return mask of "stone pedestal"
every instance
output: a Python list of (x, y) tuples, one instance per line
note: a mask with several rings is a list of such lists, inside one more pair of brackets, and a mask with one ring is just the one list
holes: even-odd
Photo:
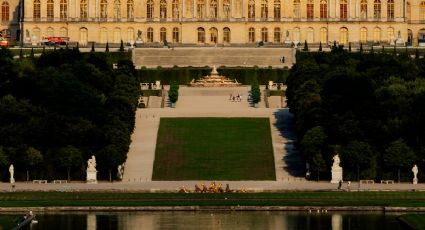
[(91, 184), (97, 184), (97, 171), (95, 170), (91, 170), (89, 171), (88, 169), (87, 174), (87, 178), (86, 183)]
[(418, 184), (418, 179), (416, 178), (413, 179), (413, 184)]
[(340, 165), (340, 160), (338, 155), (335, 155), (333, 158), (333, 164), (331, 170), (332, 178), (331, 183), (338, 183), (343, 180), (343, 170), (341, 166)]

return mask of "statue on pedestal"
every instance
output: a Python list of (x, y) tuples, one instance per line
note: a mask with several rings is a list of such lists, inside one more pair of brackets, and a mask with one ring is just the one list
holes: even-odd
[(14, 167), (12, 163), (9, 168), (10, 178), (10, 183), (13, 184), (15, 183), (14, 174)]
[(340, 159), (337, 153), (333, 158), (333, 164), (331, 170), (332, 178), (331, 183), (338, 183), (343, 180), (343, 170), (341, 166), (340, 165)]
[(413, 184), (417, 184), (418, 182), (417, 173), (418, 175), (418, 168), (416, 164), (415, 164), (412, 169), (413, 175), (414, 176), (413, 180)]
[(97, 183), (97, 178), (96, 161), (95, 156), (93, 156), (88, 160), (87, 165), (87, 181), (85, 182), (95, 184)]

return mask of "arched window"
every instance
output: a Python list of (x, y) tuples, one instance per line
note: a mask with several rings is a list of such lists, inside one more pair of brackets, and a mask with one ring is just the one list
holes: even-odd
[(113, 32), (113, 43), (117, 43), (116, 44), (121, 42), (122, 38), (121, 37), (121, 29), (119, 28), (115, 28)]
[(101, 0), (100, 3), (100, 18), (102, 19), (106, 19), (107, 17), (107, 4), (108, 6), (107, 0)]
[(340, 35), (339, 44), (344, 45), (348, 44), (348, 29), (344, 27), (340, 29)]
[(127, 29), (127, 42), (131, 43), (134, 42), (135, 36), (134, 29), (130, 27), (130, 28)]
[(310, 28), (307, 28), (307, 36), (306, 41), (309, 43), (314, 43), (314, 29), (312, 27), (308, 27)]
[(390, 43), (394, 42), (395, 38), (394, 28), (390, 27), (387, 29), (387, 33), (388, 43), (392, 44)]
[(255, 18), (255, 0), (249, 0), (248, 5), (248, 19), (250, 20), (254, 20)]
[(33, 5), (33, 16), (34, 20), (40, 20), (40, 6), (41, 8), (40, 4), (40, 0), (34, 0)]
[(231, 8), (230, 4), (230, 0), (224, 0), (223, 3), (223, 13), (225, 18), (229, 18), (230, 16)]
[(114, 3), (114, 19), (116, 19), (116, 20), (121, 18), (121, 4), (120, 0), (115, 0)]
[(54, 37), (54, 29), (52, 27), (48, 27), (46, 31), (46, 36), (49, 37)]
[(223, 42), (226, 43), (230, 43), (231, 39), (231, 33), (229, 28), (227, 27), (226, 26), (223, 30)]
[(66, 20), (67, 18), (68, 4), (67, 0), (60, 0), (60, 19), (62, 20)]
[(388, 0), (387, 5), (387, 16), (388, 20), (393, 20), (394, 18), (394, 0)]
[(293, 1), (293, 5), (294, 9), (293, 7), (294, 18), (299, 19), (301, 17), (300, 13), (301, 15), (300, 6), (300, 0), (295, 0)]
[[(419, 10), (419, 20), (425, 20), (425, 1), (423, 1), (420, 3)], [(409, 13), (409, 19), (410, 17), (410, 11)], [(407, 9), (410, 10), (410, 7)]]
[(367, 15), (368, 5), (367, 0), (361, 0), (360, 7), (360, 15), (361, 19), (367, 19)]
[(134, 1), (132, 0), (127, 0), (127, 19), (133, 19), (134, 17)]
[(295, 43), (300, 42), (301, 38), (300, 37), (300, 28), (297, 27), (293, 29), (293, 41), (295, 41)]
[(165, 43), (167, 40), (167, 32), (166, 28), (162, 27), (160, 29), (160, 42), (165, 44)]
[(41, 40), (41, 30), (37, 27), (33, 29), (32, 34), (33, 36), (31, 37), (31, 41), (37, 43)]
[(79, 44), (83, 46), (86, 46), (88, 42), (88, 32), (87, 28), (83, 27), (84, 28), (80, 28), (80, 32), (79, 36), (80, 34)]
[(326, 44), (328, 41), (328, 33), (327, 28), (323, 27), (321, 28), (320, 29), (320, 42)]
[(154, 1), (152, 0), (148, 0), (147, 3), (147, 19), (153, 19), (154, 15)]
[(367, 28), (363, 27), (360, 29), (360, 43), (367, 43), (367, 32), (368, 34)]
[(59, 36), (63, 37), (67, 37), (68, 36), (68, 32), (67, 28), (63, 27), (61, 28), (60, 28), (59, 32)]
[(178, 38), (180, 37), (179, 34), (179, 29), (176, 27), (173, 28), (173, 32), (172, 39), (173, 43), (178, 43), (180, 39)]
[(375, 27), (377, 28), (374, 28), (373, 33), (373, 39), (375, 43), (377, 43), (381, 42), (381, 29), (379, 27)]
[(261, 18), (264, 19), (268, 18), (268, 0), (261, 0)]
[(320, 18), (322, 19), (326, 19), (328, 16), (328, 4), (326, 0), (321, 0), (320, 3)]
[(174, 19), (178, 19), (179, 17), (179, 1), (177, 0), (173, 0), (172, 3), (172, 18)]
[(154, 41), (154, 37), (153, 28), (149, 27), (147, 30), (147, 42), (152, 42)]
[[(80, 0), (80, 19), (84, 19), (83, 20), (88, 18), (88, 5), (87, 0)], [(89, 34), (87, 33), (87, 29), (86, 28), (82, 28), (81, 30), (80, 28), (80, 32), (84, 32), (84, 31), (86, 32), (85, 35)]]
[(205, 17), (205, 4), (204, 0), (198, 0), (197, 3), (197, 16), (200, 20), (201, 19)]
[(3, 3), (2, 1), (1, 10), (1, 18), (2, 22), (8, 22), (9, 20), (9, 3), (5, 1)]
[(313, 0), (307, 0), (306, 8), (307, 12), (307, 19), (313, 19), (314, 17), (314, 4)]
[(340, 19), (345, 20), (347, 19), (348, 15), (348, 11), (347, 6), (348, 8), (347, 4), (347, 0), (341, 0), (340, 5)]
[(250, 44), (251, 43), (255, 43), (255, 29), (251, 27), (250, 29), (249, 27), (249, 37), (248, 35), (249, 39)]
[(218, 9), (217, 0), (211, 0), (210, 3), (210, 17), (213, 18), (217, 18), (218, 16)]
[(201, 27), (197, 29), (198, 39), (198, 43), (205, 43), (205, 29)]
[(163, 19), (167, 18), (167, 2), (165, 0), (161, 0), (160, 3), (160, 18)]
[(264, 26), (261, 30), (261, 37), (263, 42), (268, 42), (268, 29), (265, 27)]
[(274, 16), (275, 20), (280, 20), (281, 16), (281, 1), (279, 0), (274, 0)]
[(48, 21), (53, 21), (54, 17), (54, 1), (52, 0), (47, 0), (46, 6), (47, 10), (47, 12), (46, 17)]
[(104, 27), (100, 29), (100, 43), (103, 43), (104, 44), (108, 42), (108, 33), (107, 28), (104, 28)]
[(210, 33), (210, 42), (213, 43), (217, 43), (218, 35), (218, 31), (214, 26), (212, 29), (211, 27), (209, 31)]
[(379, 0), (374, 0), (374, 19), (380, 19), (381, 17), (381, 1)]
[(276, 43), (280, 43), (281, 41), (281, 29), (279, 27), (275, 27), (277, 28), (274, 28), (274, 42)]

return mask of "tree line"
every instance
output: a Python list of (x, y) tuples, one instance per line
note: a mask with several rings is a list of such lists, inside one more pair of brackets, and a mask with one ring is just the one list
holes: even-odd
[(117, 61), (117, 67), (113, 69), (112, 60), (107, 53), (81, 53), (76, 49), (60, 49), (53, 51), (45, 52), (38, 58), (33, 57), (13, 59), (11, 52), (6, 49), (0, 49), (0, 179), (4, 181), (8, 180), (8, 166), (14, 163), (16, 180), (49, 179), (73, 179), (84, 180), (87, 159), (95, 154), (97, 162), (98, 178), (103, 179), (114, 179), (116, 174), (117, 166), (125, 162), (130, 142), (130, 136), (133, 131), (135, 123), (134, 118), (140, 92), (140, 88), (136, 78), (133, 63), (127, 60)]
[(411, 167), (415, 164), (420, 168), (419, 179), (425, 178), (420, 170), (425, 169), (425, 60), (418, 55), (414, 58), (406, 53), (388, 53), (382, 52), (352, 53), (336, 47), (330, 53), (320, 52), (302, 52), (297, 54), (297, 63), (292, 68), (287, 81), (288, 88), (286, 92), (289, 107), (295, 118), (295, 127), (298, 137), (297, 145), (310, 168), (312, 179), (318, 179), (321, 173), (328, 180), (333, 156), (339, 154), (344, 172), (344, 180), (376, 179), (411, 181), (412, 177)]

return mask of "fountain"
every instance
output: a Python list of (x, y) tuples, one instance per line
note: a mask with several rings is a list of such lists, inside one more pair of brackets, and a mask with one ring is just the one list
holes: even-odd
[(193, 79), (190, 83), (190, 86), (197, 87), (229, 87), (240, 86), (241, 84), (242, 83), (238, 83), (236, 79), (232, 80), (220, 75), (219, 74), (217, 70), (215, 64), (210, 74), (210, 75), (205, 76), (202, 78), (198, 80)]

